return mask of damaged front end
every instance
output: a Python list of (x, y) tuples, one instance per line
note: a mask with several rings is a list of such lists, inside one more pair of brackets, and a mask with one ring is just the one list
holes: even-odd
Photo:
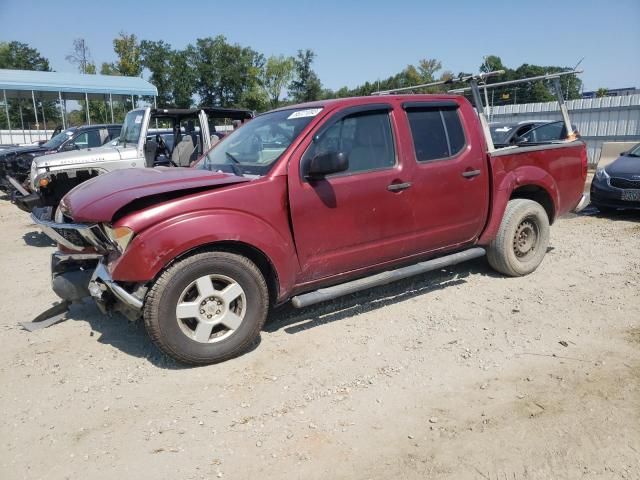
[(145, 284), (120, 284), (112, 279), (108, 265), (109, 261), (119, 256), (132, 236), (132, 232), (122, 229), (112, 229), (107, 224), (76, 224), (59, 209), (56, 213), (55, 221), (50, 221), (44, 209), (36, 209), (31, 216), (34, 223), (38, 225), (46, 235), (59, 245), (60, 250), (54, 253), (51, 260), (52, 289), (63, 301), (76, 302), (90, 296), (104, 313), (111, 311), (119, 311), (133, 321), (142, 315), (143, 298), (146, 293)]

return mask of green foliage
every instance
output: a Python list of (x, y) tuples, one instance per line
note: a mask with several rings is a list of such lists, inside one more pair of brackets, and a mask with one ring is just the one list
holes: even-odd
[(197, 39), (195, 47), (189, 49), (193, 54), (193, 61), (196, 72), (196, 92), (199, 96), (201, 105), (229, 107), (240, 106), (243, 99), (247, 98), (259, 82), (259, 75), (264, 65), (264, 56), (248, 47), (243, 47), (238, 44), (229, 44), (224, 36), (220, 35), (215, 37), (210, 37)]
[(141, 40), (140, 44), (141, 60), (142, 66), (148, 69), (151, 73), (149, 80), (158, 89), (157, 104), (161, 106), (168, 106), (172, 104), (172, 73), (174, 73), (171, 64), (173, 53), (172, 46), (162, 40), (158, 41)]
[[(556, 97), (550, 81), (535, 81), (502, 88), (498, 87), (494, 93), (494, 104), (499, 105), (503, 103), (529, 103), (555, 101)], [(489, 83), (520, 79), (571, 70), (571, 67), (549, 66), (544, 66), (524, 64), (515, 69), (504, 66), (500, 57), (493, 55), (485, 56), (485, 62), (480, 66), (480, 70), (484, 72), (499, 70), (505, 70), (505, 74), (489, 79)], [(559, 77), (563, 94), (566, 100), (577, 99), (581, 98), (582, 81), (574, 75)]]
[(141, 76), (143, 67), (142, 62), (142, 55), (140, 45), (135, 34), (128, 34), (122, 31), (117, 38), (113, 40), (114, 51), (119, 59), (114, 63), (102, 63), (101, 74), (111, 75), (134, 76)]
[(268, 96), (272, 108), (277, 108), (280, 103), (280, 96), (283, 90), (293, 77), (294, 67), (294, 60), (290, 57), (286, 57), (282, 56), (271, 56), (267, 61), (262, 73), (262, 84), (265, 91)]
[(42, 71), (51, 71), (49, 61), (40, 54), (38, 50), (30, 47), (27, 44), (15, 41), (9, 42), (0, 42), (0, 69), (7, 69), (31, 70)]
[(596, 92), (596, 96), (597, 98), (601, 98), (606, 97), (608, 93), (608, 89), (600, 87)]
[(297, 56), (293, 59), (295, 76), (289, 86), (289, 94), (294, 102), (299, 103), (313, 101), (320, 99), (322, 94), (322, 86), (317, 74), (313, 71), (312, 66), (313, 61), (316, 55), (311, 49), (298, 50)]
[(177, 51), (173, 51), (169, 59), (170, 73), (170, 80), (172, 97), (170, 105), (180, 108), (188, 108), (192, 106), (193, 100), (193, 94), (196, 88), (197, 76), (195, 68), (192, 62), (195, 56), (194, 48), (190, 46), (185, 50)]

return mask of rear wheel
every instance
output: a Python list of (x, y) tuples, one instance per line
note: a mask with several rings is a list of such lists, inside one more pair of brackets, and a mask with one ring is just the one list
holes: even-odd
[(266, 283), (260, 271), (253, 262), (242, 256), (226, 252), (204, 252), (178, 262), (165, 271), (151, 288), (146, 298), (143, 316), (146, 328), (152, 340), (164, 353), (181, 362), (194, 365), (201, 365), (220, 362), (236, 356), (245, 351), (258, 336), (267, 316), (269, 299)]
[(538, 267), (545, 255), (549, 241), (549, 220), (545, 210), (539, 203), (526, 199), (515, 199), (508, 202), (497, 236), (488, 247), (487, 256), (490, 265), (498, 272), (511, 276), (521, 276), (531, 273)]

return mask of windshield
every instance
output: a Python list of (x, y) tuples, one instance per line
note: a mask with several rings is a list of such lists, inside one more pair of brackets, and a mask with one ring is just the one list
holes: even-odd
[(638, 144), (627, 152), (626, 156), (636, 157), (640, 157), (640, 144)]
[(54, 150), (61, 146), (65, 141), (73, 136), (75, 129), (68, 129), (58, 134), (53, 137), (42, 146), (50, 150)]
[(119, 139), (119, 143), (126, 147), (128, 144), (137, 145), (140, 137), (145, 110), (133, 110), (128, 113), (125, 118), (121, 131)]
[(490, 131), (492, 139), (494, 144), (503, 144), (507, 143), (512, 131), (516, 127), (512, 125), (508, 125), (500, 124), (498, 125), (490, 125)]
[(322, 108), (307, 108), (305, 109), (292, 109), (277, 111), (260, 115), (229, 135), (225, 137), (201, 159), (195, 168), (234, 173), (238, 175), (265, 175), (283, 153), (315, 116), (319, 114)]

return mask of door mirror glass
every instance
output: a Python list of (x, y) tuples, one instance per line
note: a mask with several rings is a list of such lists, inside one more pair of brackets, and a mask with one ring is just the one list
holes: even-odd
[(327, 175), (346, 171), (349, 167), (349, 162), (346, 154), (339, 152), (327, 152), (315, 156), (310, 160), (305, 177), (309, 179), (320, 179)]
[(78, 145), (73, 142), (68, 142), (70, 143), (65, 144), (62, 149), (64, 151), (69, 151), (78, 150), (80, 149)]

